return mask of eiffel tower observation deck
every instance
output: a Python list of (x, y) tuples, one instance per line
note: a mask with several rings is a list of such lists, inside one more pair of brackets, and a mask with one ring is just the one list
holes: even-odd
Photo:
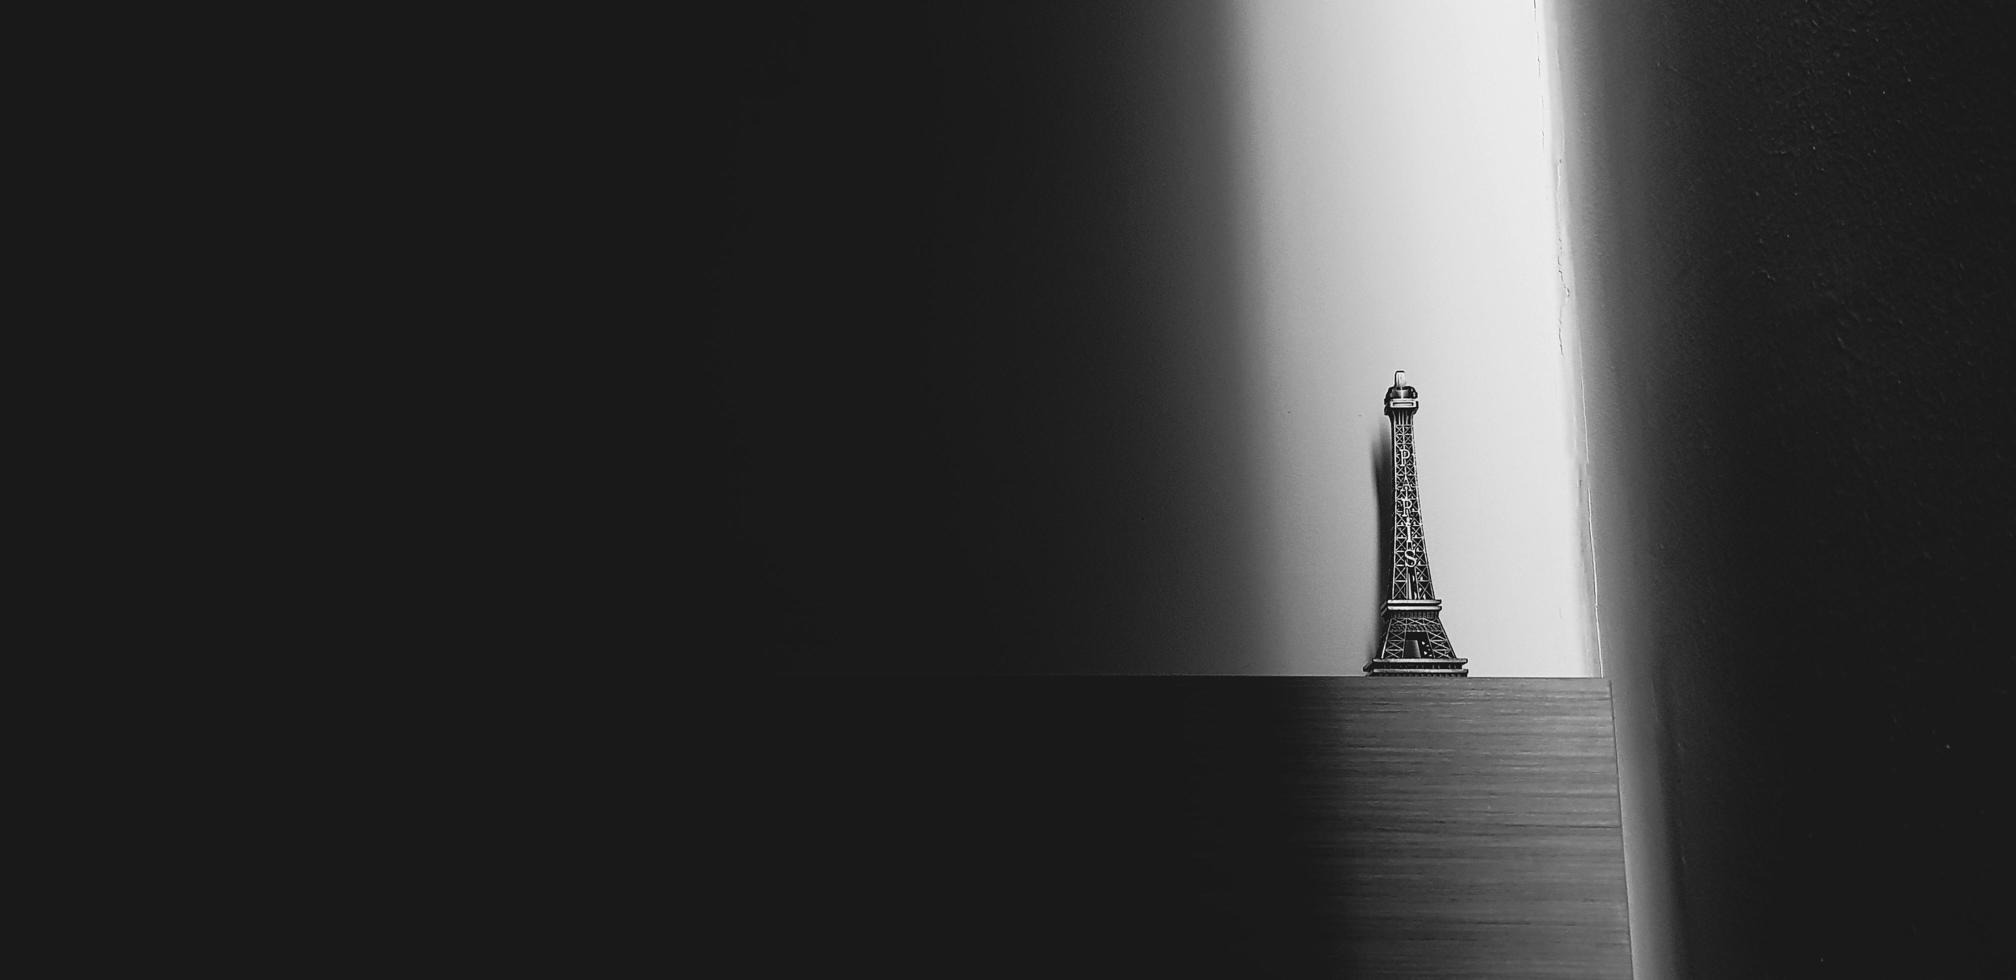
[(1392, 536), (1390, 592), (1382, 611), (1384, 630), (1380, 649), (1364, 670), (1375, 676), (1416, 676), (1467, 677), (1466, 660), (1458, 657), (1440, 619), (1441, 601), (1435, 597), (1423, 533), (1412, 422), (1420, 404), (1417, 390), (1407, 384), (1405, 372), (1397, 370), (1384, 402), (1392, 433)]

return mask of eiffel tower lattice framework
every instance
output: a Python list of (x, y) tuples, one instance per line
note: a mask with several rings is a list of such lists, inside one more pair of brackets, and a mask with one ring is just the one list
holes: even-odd
[(1419, 406), (1418, 390), (1406, 384), (1405, 371), (1398, 371), (1385, 397), (1385, 410), (1392, 427), (1392, 569), (1389, 597), (1383, 606), (1384, 634), (1378, 654), (1363, 669), (1374, 676), (1416, 676), (1465, 677), (1467, 660), (1457, 657), (1440, 617), (1441, 602), (1435, 597), (1422, 529), (1412, 421)]

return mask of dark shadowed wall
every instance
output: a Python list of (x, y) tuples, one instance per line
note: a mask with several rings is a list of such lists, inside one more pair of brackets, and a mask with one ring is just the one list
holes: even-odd
[(1617, 697), (1640, 977), (1981, 976), (2016, 974), (2007, 932), (2011, 652), (2005, 600), (2012, 583), (2010, 339), (2015, 181), (2007, 116), (2015, 89), (2009, 21), (1990, 4), (1559, 4), (1577, 300), (1584, 329), (1603, 647)]
[(729, 142), (715, 147), (722, 176), (701, 203), (726, 217), (710, 271), (720, 424), (730, 443), (732, 591), (751, 600), (735, 614), (768, 670), (1077, 672), (1252, 669), (1254, 620), (1242, 369), (1231, 217), (1228, 36), (1218, 3), (786, 5), (708, 35), (732, 47), (721, 75)]

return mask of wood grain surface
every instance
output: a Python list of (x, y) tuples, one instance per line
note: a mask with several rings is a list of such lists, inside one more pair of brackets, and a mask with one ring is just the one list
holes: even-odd
[(1111, 975), (1617, 978), (1631, 975), (1610, 693), (1602, 679), (1108, 678), (792, 679), (778, 682), (766, 885), (790, 938), (769, 952), (775, 968), (866, 969), (885, 975)]

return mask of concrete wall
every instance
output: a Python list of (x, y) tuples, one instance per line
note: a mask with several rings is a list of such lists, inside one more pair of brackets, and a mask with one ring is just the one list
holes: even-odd
[(1259, 538), (1265, 561), (1265, 641), (1280, 668), (1309, 674), (1350, 670), (1379, 637), (1377, 605), (1386, 595), (1380, 515), (1387, 426), (1380, 400), (1394, 370), (1405, 369), (1423, 397), (1416, 425), (1424, 522), (1444, 623), (1476, 676), (1587, 676), (1599, 673), (1578, 515), (1577, 410), (1559, 301), (1551, 128), (1540, 28), (1530, 5), (1503, 2), (1339, 3), (1293, 0), (1236, 7), (1243, 95), (1238, 123), (1247, 304), (1243, 323), (1254, 377)]
[(1423, 391), (1418, 437), (1430, 554), (1453, 639), (1477, 676), (1579, 676), (1596, 672), (1577, 512), (1573, 410), (1563, 356), (1539, 34), (1531, 5), (1481, 1), (1449, 4), (1188, 3), (920, 4), (861, 11), (808, 6), (760, 26), (734, 85), (719, 201), (728, 220), (712, 273), (719, 426), (730, 442), (729, 564), (740, 589), (761, 599), (744, 617), (768, 666), (794, 670), (1357, 674), (1379, 638), (1384, 561), (1381, 394), (1399, 368)]
[(702, 202), (720, 211), (722, 234), (709, 271), (718, 430), (727, 438), (729, 502), (716, 520), (745, 644), (770, 669), (851, 672), (1278, 672), (1293, 666), (1262, 642), (1262, 569), (1254, 536), (1252, 392), (1243, 335), (1232, 124), (1236, 88), (1229, 11), (1217, 2), (999, 3), (788, 5), (708, 38), (743, 46), (721, 78), (727, 138), (719, 145), (720, 176)]
[(1603, 647), (1615, 695), (1638, 977), (1987, 976), (2016, 973), (2016, 956), (1999, 936), (2008, 878), (2011, 808), (2002, 783), (2012, 710), (2006, 613), (2015, 527), (2005, 513), (2016, 474), (2008, 375), (2016, 310), (2016, 164), (2005, 103), (2013, 85), (2009, 19), (1992, 4), (1612, 3), (1557, 3), (1569, 154), (1566, 186), (1583, 338)]

